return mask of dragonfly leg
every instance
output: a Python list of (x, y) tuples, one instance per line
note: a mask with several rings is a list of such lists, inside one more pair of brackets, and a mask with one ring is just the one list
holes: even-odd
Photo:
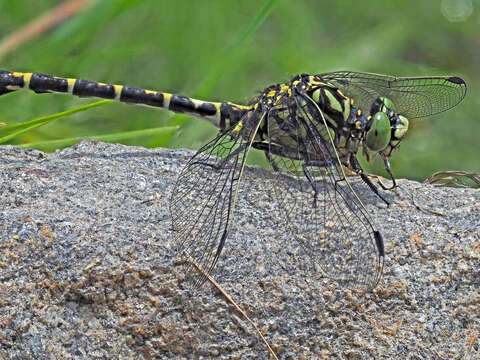
[(385, 158), (384, 161), (385, 169), (390, 176), (391, 179), (393, 184), (389, 187), (385, 186), (378, 178), (378, 181), (379, 185), (385, 190), (391, 190), (397, 187), (396, 179), (395, 178), (392, 171), (391, 172), (390, 164), (387, 158)]
[(267, 153), (267, 152), (271, 154), (276, 155), (294, 160), (301, 160), (303, 159), (297, 150), (283, 146), (278, 145), (270, 143), (262, 142), (255, 142), (251, 145), (256, 149), (261, 150)]
[(379, 193), (378, 189), (372, 182), (364, 172), (362, 168), (354, 154), (352, 154), (350, 158), (350, 163), (352, 167), (352, 168), (361, 178), (373, 192), (389, 206), (391, 204)]
[(308, 169), (308, 165), (314, 165), (307, 162), (303, 162), (302, 166), (304, 174), (312, 187), (314, 191), (314, 195), (313, 204), (314, 208), (317, 208), (317, 204), (318, 192), (315, 182), (315, 181), (312, 175)]
[(261, 142), (255, 142), (251, 145), (256, 149), (264, 151), (265, 157), (266, 155), (267, 160), (270, 164), (275, 172), (280, 172), (280, 168), (275, 160), (271, 155), (271, 145), (267, 143)]
[(300, 154), (292, 149), (286, 148), (285, 146), (281, 146), (274, 144), (263, 142), (252, 142), (252, 147), (259, 150), (264, 151), (266, 157), (275, 172), (280, 172), (281, 168), (280, 167), (272, 156), (272, 154), (282, 157), (287, 158), (294, 160), (301, 160)]
[(280, 168), (276, 161), (275, 160), (272, 156), (270, 152), (266, 151), (265, 150), (265, 155), (268, 161), (272, 167), (275, 172), (280, 172)]

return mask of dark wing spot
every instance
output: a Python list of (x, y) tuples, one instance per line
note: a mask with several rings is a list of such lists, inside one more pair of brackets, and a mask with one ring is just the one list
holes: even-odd
[(446, 79), (446, 80), (456, 84), (462, 85), (466, 85), (465, 81), (462, 78), (454, 76), (452, 77), (450, 77)]

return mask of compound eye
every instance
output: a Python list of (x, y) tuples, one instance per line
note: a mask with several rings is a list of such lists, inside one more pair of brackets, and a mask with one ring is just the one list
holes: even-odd
[[(396, 111), (395, 105), (394, 104), (389, 98), (385, 97), (380, 97), (380, 99), (383, 103), (385, 107), (387, 110), (391, 110)], [(385, 112), (387, 111), (383, 110), (381, 110)]]
[(388, 98), (383, 96), (378, 98), (373, 102), (370, 110), (370, 114), (374, 114), (378, 112), (396, 111), (396, 109), (394, 103)]
[(369, 149), (375, 152), (381, 151), (386, 148), (390, 141), (391, 135), (391, 130), (390, 121), (387, 115), (383, 112), (377, 112), (373, 117), (371, 126), (366, 135), (366, 144)]

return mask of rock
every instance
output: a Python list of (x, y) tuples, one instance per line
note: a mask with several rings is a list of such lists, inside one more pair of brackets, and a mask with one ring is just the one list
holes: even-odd
[[(171, 240), (168, 202), (176, 177), (193, 152), (185, 150), (149, 149), (85, 141), (74, 147), (50, 154), (8, 146), (0, 148), (0, 359), (207, 358), (268, 358), (268, 352), (251, 325), (209, 283), (194, 292), (185, 279), (185, 266), (178, 258)], [(480, 190), (440, 188), (403, 180), (399, 188), (386, 194), (392, 203), (388, 208), (364, 186), (359, 193), (382, 228), (386, 255), (384, 275), (380, 285), (366, 294), (347, 289), (317, 272), (291, 234), (282, 230), (280, 221), (264, 210), (269, 206), (259, 185), (266, 170), (249, 167), (244, 176), (245, 194), (240, 196), (233, 227), (214, 277), (229, 295), (248, 313), (280, 358), (330, 358), (387, 359), (428, 358), (443, 359), (480, 357)]]

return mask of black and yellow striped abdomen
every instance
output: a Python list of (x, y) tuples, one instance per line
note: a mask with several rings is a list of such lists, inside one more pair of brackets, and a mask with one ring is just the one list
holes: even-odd
[(249, 107), (226, 102), (207, 102), (180, 95), (143, 89), (129, 86), (109, 84), (80, 79), (57, 77), (39, 73), (33, 73), (11, 72), (0, 69), (0, 95), (23, 89), (28, 89), (38, 93), (60, 93), (69, 94), (81, 97), (94, 97), (113, 100), (131, 104), (138, 104), (166, 109), (178, 113), (183, 113), (199, 117), (207, 120), (218, 127), (223, 128), (236, 121)]

